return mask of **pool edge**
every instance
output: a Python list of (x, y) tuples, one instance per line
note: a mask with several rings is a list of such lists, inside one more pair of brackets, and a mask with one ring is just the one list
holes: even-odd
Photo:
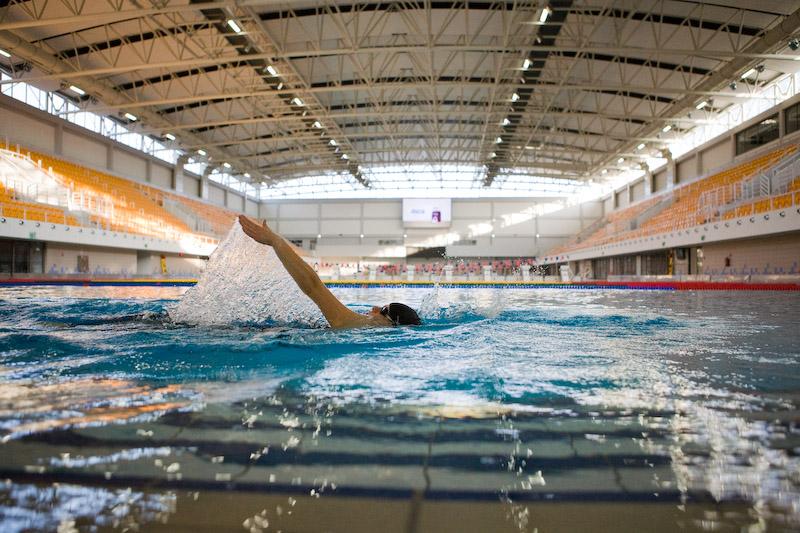
[[(758, 283), (698, 281), (600, 281), (566, 282), (500, 281), (451, 281), (445, 282), (423, 281), (331, 280), (326, 280), (324, 285), (335, 288), (430, 288), (436, 286), (443, 288), (559, 289), (595, 290), (600, 289), (694, 291), (800, 291), (800, 283), (774, 283), (770, 282)], [(193, 286), (197, 283), (197, 279), (187, 278), (165, 279), (152, 279), (114, 278), (104, 279), (82, 278), (12, 278), (0, 280), (0, 287), (7, 286), (81, 286), (168, 287)]]

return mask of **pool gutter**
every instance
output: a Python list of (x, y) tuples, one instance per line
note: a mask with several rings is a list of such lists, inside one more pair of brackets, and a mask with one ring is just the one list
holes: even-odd
[[(337, 288), (430, 288), (436, 286), (443, 288), (490, 288), (513, 289), (604, 289), (639, 290), (698, 291), (720, 290), (727, 291), (800, 291), (800, 283), (790, 283), (766, 282), (762, 283), (695, 281), (593, 281), (571, 282), (497, 281), (455, 281), (445, 282), (423, 281), (406, 281), (330, 280), (324, 282), (328, 287)], [(116, 286), (133, 287), (137, 286), (164, 287), (192, 286), (197, 283), (197, 279), (119, 278), (98, 279), (86, 278), (10, 278), (0, 280), (0, 286)]]

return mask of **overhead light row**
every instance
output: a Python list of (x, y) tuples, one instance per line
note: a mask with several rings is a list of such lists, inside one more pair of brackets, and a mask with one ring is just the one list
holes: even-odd
[(552, 13), (552, 11), (549, 6), (545, 6), (540, 14), (539, 19), (539, 23), (542, 24), (546, 23), (546, 22)]
[(227, 19), (227, 26), (237, 34), (241, 34), (242, 33), (242, 29), (238, 23), (233, 19), (229, 19), (228, 21)]

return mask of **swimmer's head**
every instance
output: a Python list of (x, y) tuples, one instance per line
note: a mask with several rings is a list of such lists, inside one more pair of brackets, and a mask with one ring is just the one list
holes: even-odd
[(391, 303), (379, 308), (373, 308), (373, 312), (376, 311), (381, 315), (387, 318), (395, 325), (421, 325), (422, 322), (416, 311), (407, 305), (400, 303)]

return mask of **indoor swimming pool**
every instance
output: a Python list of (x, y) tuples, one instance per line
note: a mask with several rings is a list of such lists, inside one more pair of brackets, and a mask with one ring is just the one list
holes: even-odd
[(324, 531), (531, 531), (610, 530), (786, 531), (800, 528), (800, 332), (800, 302), (796, 293), (686, 292), (624, 290), (356, 288), (334, 289), (336, 295), (356, 311), (398, 300), (419, 309), (425, 323), (422, 327), (337, 331), (290, 324), (217, 326), (184, 325), (169, 318), (184, 288), (0, 288), (0, 523), (3, 531), (138, 528), (145, 530)]

